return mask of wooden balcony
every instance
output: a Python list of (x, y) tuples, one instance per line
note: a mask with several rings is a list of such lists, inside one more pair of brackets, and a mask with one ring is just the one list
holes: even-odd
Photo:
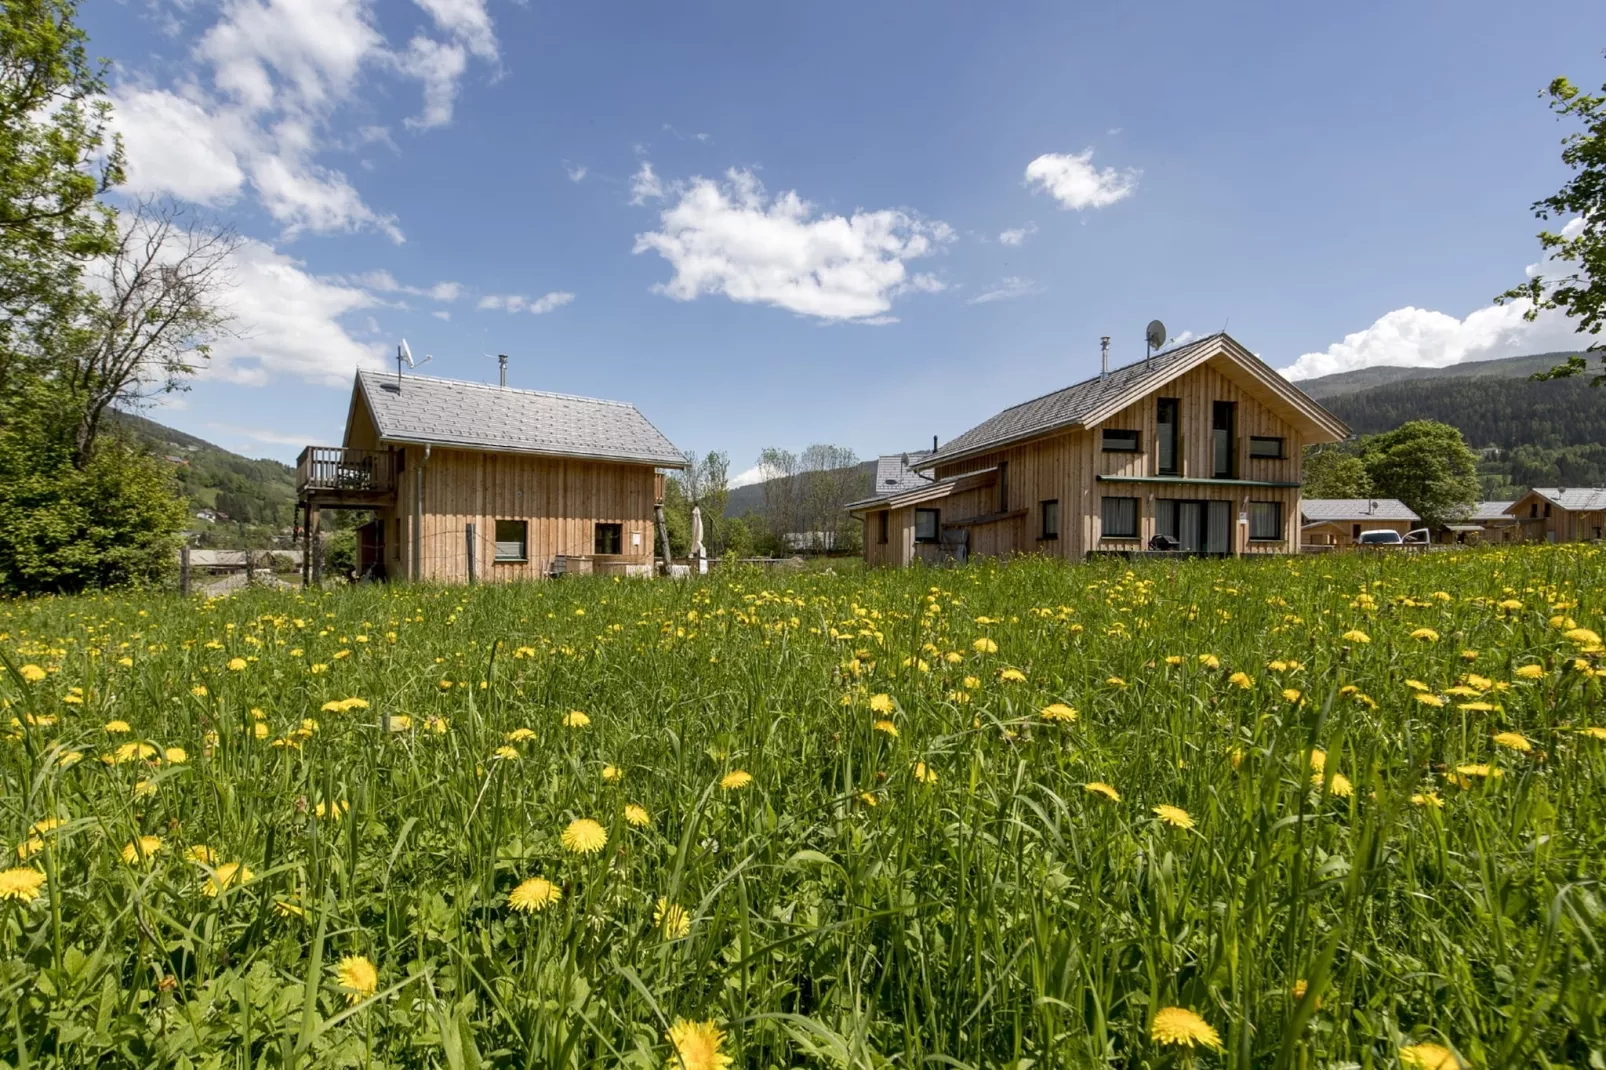
[(297, 467), (297, 497), (325, 505), (350, 504), (379, 504), (391, 498), (396, 491), (397, 455), (393, 450), (365, 450), (336, 447), (308, 446), (299, 455)]

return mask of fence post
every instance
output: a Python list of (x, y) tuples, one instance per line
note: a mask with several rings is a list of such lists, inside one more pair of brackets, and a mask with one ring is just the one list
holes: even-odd
[(323, 567), (323, 548), (320, 526), (320, 510), (313, 506), (309, 511), (310, 515), (307, 527), (310, 562), (310, 574), (311, 584), (315, 587), (321, 586)]
[(190, 593), (191, 577), (191, 548), (187, 545), (180, 547), (180, 570), (179, 587), (181, 596), (187, 597)]
[(476, 582), (476, 554), (475, 523), (469, 522), (465, 527), (466, 556), (467, 568), (467, 582), (471, 585)]

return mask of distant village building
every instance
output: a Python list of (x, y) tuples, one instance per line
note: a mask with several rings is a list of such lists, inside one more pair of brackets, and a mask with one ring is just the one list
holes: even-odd
[(1606, 488), (1579, 488), (1535, 487), (1511, 504), (1506, 511), (1516, 525), (1523, 542), (1564, 542), (1598, 540), (1606, 534)]
[(663, 469), (684, 469), (684, 456), (632, 404), (422, 376), (360, 372), (355, 379), (342, 447), (306, 447), (297, 462), (298, 507), (310, 548), (324, 509), (373, 509), (377, 519), (358, 530), (358, 574), (450, 582), (529, 579), (569, 573), (650, 574), (654, 558), (655, 508), (662, 501)]
[(1307, 499), (1301, 502), (1301, 541), (1303, 545), (1337, 549), (1346, 549), (1354, 546), (1364, 532), (1382, 530), (1394, 531), (1403, 536), (1421, 526), (1419, 516), (1402, 502), (1391, 498), (1341, 499)]
[(1090, 553), (1172, 551), (1221, 555), (1295, 552), (1299, 548), (1301, 463), (1304, 446), (1346, 438), (1347, 426), (1224, 332), (1203, 338), (1005, 410), (933, 451), (879, 463), (874, 496), (847, 507), (864, 522), (865, 561), (874, 567), (1028, 553), (1078, 560)]

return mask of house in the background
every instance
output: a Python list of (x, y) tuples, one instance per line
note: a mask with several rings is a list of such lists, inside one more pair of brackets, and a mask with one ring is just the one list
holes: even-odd
[(1302, 448), (1345, 438), (1349, 431), (1338, 419), (1225, 333), (1209, 336), (1007, 409), (922, 457), (911, 455), (905, 467), (925, 482), (900, 480), (896, 488), (848, 507), (864, 521), (865, 560), (873, 565), (904, 566), (914, 562), (1032, 553), (1074, 560), (1092, 553), (1174, 549), (1192, 553), (1239, 554), (1297, 551)]
[[(1515, 517), (1510, 514), (1510, 509), (1516, 503), (1509, 501), (1480, 501), (1461, 524), (1448, 525), (1447, 530), (1456, 536), (1446, 541), (1465, 542), (1478, 541), (1486, 544), (1515, 542), (1521, 540), (1521, 531)], [(1477, 528), (1476, 537), (1472, 533), (1471, 528)]]
[[(373, 510), (375, 519), (358, 530), (358, 574), (443, 582), (504, 581), (578, 572), (649, 574), (653, 567), (656, 507), (662, 501), (663, 470), (684, 468), (685, 458), (632, 404), (429, 377), (361, 372), (355, 378), (342, 447), (306, 447), (298, 462), (298, 509), (304, 514), (308, 548), (316, 547), (320, 511), (332, 508)], [(308, 554), (309, 572), (316, 569), (316, 554)]]
[(1524, 542), (1564, 542), (1597, 540), (1606, 535), (1606, 488), (1577, 488), (1535, 487), (1512, 503), (1506, 511), (1516, 524)]
[(1420, 526), (1420, 517), (1400, 500), (1389, 498), (1336, 499), (1307, 499), (1301, 502), (1301, 543), (1306, 546), (1345, 549), (1354, 546), (1364, 532), (1384, 530), (1396, 532), (1403, 536)]
[(934, 452), (935, 442), (932, 450), (918, 450), (880, 456), (877, 461), (871, 495), (865, 499), (847, 504), (845, 508), (857, 516), (875, 515), (866, 522), (863, 550), (867, 564), (876, 566), (893, 563), (887, 559), (892, 542), (884, 536), (892, 513), (902, 505), (906, 496), (930, 486), (934, 481), (932, 477), (918, 472), (913, 466)]

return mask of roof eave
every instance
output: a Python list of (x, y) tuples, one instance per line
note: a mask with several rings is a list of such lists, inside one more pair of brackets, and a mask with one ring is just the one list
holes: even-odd
[(380, 443), (408, 446), (418, 445), (476, 452), (487, 452), (531, 456), (542, 456), (612, 463), (644, 465), (660, 468), (683, 470), (689, 466), (684, 458), (651, 457), (632, 455), (595, 453), (554, 449), (541, 449), (469, 443), (427, 437), (390, 434), (380, 436)]

